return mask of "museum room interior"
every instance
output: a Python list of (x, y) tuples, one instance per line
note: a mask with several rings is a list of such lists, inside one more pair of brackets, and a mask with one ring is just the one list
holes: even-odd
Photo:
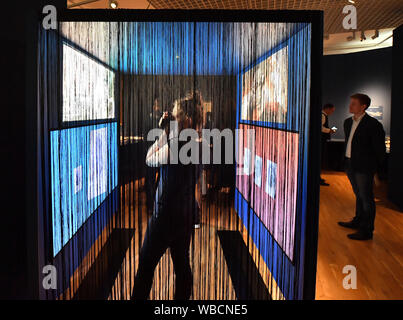
[[(1, 236), (7, 263), (1, 264), (1, 299), (86, 300), (403, 300), (403, 127), (399, 122), (403, 116), (401, 87), (403, 28), (403, 1), (348, 0), (276, 1), (196, 0), (67, 0), (42, 9), (47, 3), (29, 9), (23, 26), (10, 21), (11, 32), (1, 31), (12, 50), (6, 52), (7, 102), (4, 145), (6, 200), (12, 213), (4, 218), (6, 232)], [(57, 8), (57, 21), (52, 21), (52, 10)]]

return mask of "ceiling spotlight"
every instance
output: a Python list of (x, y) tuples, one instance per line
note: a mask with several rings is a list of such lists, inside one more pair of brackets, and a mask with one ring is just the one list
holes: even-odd
[(371, 37), (373, 40), (377, 38), (378, 36), (379, 38), (379, 30), (375, 30), (375, 34)]
[(361, 31), (361, 35), (360, 40), (361, 41), (367, 40), (366, 39), (364, 31)]
[(115, 0), (111, 0), (109, 3), (110, 8), (115, 9), (119, 8), (118, 7), (118, 2)]
[(354, 4), (355, 4), (355, 1), (353, 0), (348, 0), (349, 3)]
[(355, 32), (354, 30), (352, 36), (348, 36), (347, 39), (347, 41), (351, 41), (356, 39)]

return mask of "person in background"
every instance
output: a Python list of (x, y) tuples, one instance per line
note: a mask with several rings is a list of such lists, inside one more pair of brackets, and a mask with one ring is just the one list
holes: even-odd
[[(332, 104), (328, 103), (323, 106), (322, 111), (322, 126), (321, 133), (322, 131), (321, 138), (321, 148), (322, 168), (323, 166), (325, 157), (327, 148), (326, 149), (327, 143), (327, 141), (330, 140), (331, 136), (332, 133), (337, 132), (329, 127), (329, 122), (328, 117), (332, 114), (333, 114), (335, 110), (335, 106)], [(320, 185), (325, 186), (329, 186), (329, 185), (321, 176), (320, 181)]]
[(159, 97), (156, 97), (154, 100), (151, 113), (149, 115), (149, 119), (151, 127), (152, 128), (156, 128), (158, 125), (158, 123), (162, 115), (162, 109)]
[(356, 199), (355, 217), (349, 222), (338, 222), (340, 226), (357, 230), (357, 232), (348, 235), (348, 238), (355, 240), (367, 240), (372, 239), (373, 235), (376, 208), (373, 191), (374, 174), (383, 167), (386, 153), (384, 128), (380, 122), (366, 113), (366, 109), (370, 106), (371, 100), (366, 94), (357, 93), (351, 96), (349, 110), (354, 115), (344, 121), (344, 125), (345, 139), (346, 137), (345, 149), (346, 171), (355, 195)]

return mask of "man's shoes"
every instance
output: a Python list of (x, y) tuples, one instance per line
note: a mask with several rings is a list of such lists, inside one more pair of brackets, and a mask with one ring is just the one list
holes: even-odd
[(329, 186), (329, 184), (325, 182), (326, 181), (322, 178), (320, 178), (320, 185), (323, 186)]
[(353, 221), (349, 221), (351, 222), (338, 222), (339, 225), (346, 228), (354, 229), (358, 229), (359, 227), (358, 223)]
[(373, 238), (373, 234), (371, 233), (366, 233), (359, 231), (357, 232), (352, 234), (348, 234), (347, 236), (349, 239), (356, 240), (371, 240)]

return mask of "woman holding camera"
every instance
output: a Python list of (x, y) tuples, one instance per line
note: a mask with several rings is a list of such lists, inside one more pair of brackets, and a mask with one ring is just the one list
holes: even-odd
[[(153, 214), (149, 221), (144, 241), (140, 253), (138, 270), (135, 278), (133, 299), (147, 300), (151, 289), (155, 269), (164, 253), (169, 247), (176, 276), (174, 300), (185, 300), (190, 298), (192, 287), (192, 274), (189, 257), (189, 249), (193, 228), (194, 213), (197, 207), (195, 196), (195, 185), (198, 178), (199, 170), (196, 164), (183, 164), (179, 161), (171, 161), (170, 150), (175, 143), (178, 151), (188, 141), (179, 141), (179, 133), (185, 129), (197, 129), (201, 122), (201, 113), (200, 106), (191, 99), (176, 101), (172, 113), (164, 112), (159, 125), (164, 128), (163, 132), (156, 142), (151, 146), (147, 153), (146, 162), (148, 166), (159, 167), (160, 172)], [(173, 123), (177, 129), (169, 130)]]

